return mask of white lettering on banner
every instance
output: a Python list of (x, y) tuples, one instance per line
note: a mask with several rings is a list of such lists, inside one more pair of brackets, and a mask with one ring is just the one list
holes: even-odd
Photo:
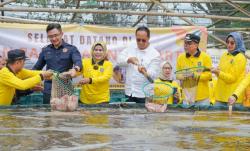
[[(41, 33), (33, 33), (31, 32), (27, 34), (27, 37), (29, 42), (38, 43), (49, 43), (49, 39), (47, 38), (47, 34)], [(68, 43), (73, 44), (74, 42), (74, 35), (71, 34), (71, 35), (64, 34), (63, 37), (64, 41)]]
[[(130, 36), (126, 37), (128, 36), (119, 37), (115, 36), (99, 36), (87, 35), (89, 36), (80, 35), (80, 45), (91, 45), (96, 42), (101, 41), (103, 41), (107, 43), (107, 45), (117, 45), (118, 43), (118, 41), (122, 41), (123, 43), (124, 44), (128, 44), (126, 43), (131, 42), (132, 37)], [(117, 39), (120, 38), (122, 39)]]
[(29, 42), (40, 43), (48, 43), (49, 41), (48, 37), (47, 39), (47, 34), (39, 33), (28, 33), (27, 36)]
[[(100, 41), (104, 41), (108, 44), (106, 45), (117, 45), (118, 43), (118, 41), (123, 41), (121, 42), (125, 45), (132, 41), (132, 37), (130, 36), (123, 36), (121, 37), (105, 35), (107, 36), (86, 35), (79, 35), (79, 45), (91, 45), (96, 42)], [(48, 43), (50, 42), (48, 38), (46, 33), (29, 32), (28, 34), (27, 32), (27, 38), (28, 42), (35, 43)], [(74, 33), (70, 34), (64, 34), (63, 37), (64, 41), (73, 45), (77, 45), (77, 42), (76, 42)], [(118, 39), (119, 38), (121, 39)]]

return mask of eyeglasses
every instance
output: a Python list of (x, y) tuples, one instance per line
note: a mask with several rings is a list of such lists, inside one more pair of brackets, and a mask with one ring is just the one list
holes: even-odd
[(141, 39), (137, 38), (137, 40), (136, 38), (137, 42), (141, 42), (146, 43), (148, 41), (144, 39)]
[(231, 45), (235, 45), (235, 42), (233, 41), (226, 41), (226, 43)]
[(60, 33), (57, 34), (51, 35), (46, 36), (50, 39), (57, 38), (62, 34)]
[(100, 51), (100, 52), (104, 50), (102, 49), (94, 49), (94, 51)]

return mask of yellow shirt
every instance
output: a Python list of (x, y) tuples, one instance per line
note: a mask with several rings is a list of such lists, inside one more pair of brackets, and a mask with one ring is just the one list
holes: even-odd
[[(221, 57), (219, 64), (220, 73), (219, 74), (215, 92), (215, 97), (216, 101), (227, 102), (228, 102), (228, 98), (232, 95), (235, 90), (240, 82), (242, 81), (245, 75), (246, 64), (246, 60), (245, 56), (241, 53), (239, 53), (236, 55), (235, 56), (231, 54), (226, 52)], [(243, 102), (242, 101), (243, 97), (241, 92), (239, 95), (237, 103)]]
[[(166, 84), (172, 87), (173, 88), (177, 88), (177, 91), (181, 97), (181, 89), (178, 83), (175, 81), (169, 82), (171, 81), (164, 81), (158, 78), (159, 79), (154, 80), (155, 83), (160, 83), (158, 82)], [(173, 103), (174, 98), (172, 94), (167, 100), (167, 104), (173, 104)], [(164, 101), (166, 100), (159, 99), (161, 100), (156, 100), (157, 103), (164, 104)], [(180, 99), (179, 101), (183, 100), (182, 99), (180, 96), (179, 100)], [(157, 96), (157, 93), (159, 93), (159, 92), (155, 92)], [(162, 95), (164, 94), (159, 94)]]
[(83, 68), (83, 74), (82, 72), (83, 77), (88, 78), (92, 78), (92, 83), (90, 84), (84, 84), (81, 91), (80, 98), (81, 102), (85, 103), (86, 104), (96, 104), (106, 102), (108, 102), (110, 98), (109, 83), (109, 81), (112, 76), (113, 70), (113, 66), (111, 62), (109, 61), (104, 61), (103, 64), (99, 64), (98, 66), (98, 70), (95, 70), (93, 67), (92, 63), (92, 59), (88, 58), (89, 59), (84, 59), (82, 60)]
[[(245, 77), (240, 83), (237, 87), (235, 91), (232, 93), (235, 94), (239, 99), (239, 96), (243, 95), (247, 87), (249, 86), (250, 82), (250, 73), (248, 73)], [(237, 103), (241, 103), (243, 101), (238, 99), (237, 98)]]
[[(176, 70), (178, 70), (195, 67), (200, 66), (206, 67), (207, 68), (211, 68), (212, 64), (211, 57), (207, 54), (205, 52), (199, 51), (201, 53), (198, 55), (187, 57), (185, 53), (180, 54), (177, 59), (177, 65)], [(206, 72), (201, 72), (197, 88), (196, 98), (195, 101), (198, 101), (203, 100), (209, 98), (209, 84), (208, 86), (209, 81), (212, 77), (212, 76), (211, 72)]]
[(24, 69), (23, 69), (16, 75), (10, 71), (7, 67), (4, 67), (4, 68), (0, 70), (0, 105), (11, 105), (11, 103), (15, 94), (16, 89), (23, 90), (25, 90), (33, 87), (39, 83), (41, 82), (41, 78), (39, 74), (42, 72), (40, 71), (35, 71)]

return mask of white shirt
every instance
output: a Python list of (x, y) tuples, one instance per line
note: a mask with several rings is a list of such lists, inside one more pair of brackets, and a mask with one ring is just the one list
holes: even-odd
[(119, 55), (117, 61), (118, 65), (126, 67), (126, 73), (125, 90), (125, 94), (129, 96), (141, 98), (145, 98), (145, 95), (142, 89), (143, 85), (147, 82), (148, 82), (146, 78), (138, 71), (138, 67), (132, 64), (128, 64), (127, 62), (128, 58), (132, 57), (136, 57), (139, 61), (139, 64), (143, 65), (147, 70), (148, 75), (154, 79), (158, 77), (159, 76), (160, 68), (160, 55), (158, 51), (154, 48), (150, 46), (143, 50), (141, 50), (135, 46), (131, 46), (122, 51)]

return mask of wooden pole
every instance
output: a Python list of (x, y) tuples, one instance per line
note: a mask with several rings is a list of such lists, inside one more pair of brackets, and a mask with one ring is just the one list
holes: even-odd
[[(1, 16), (4, 16), (4, 11), (1, 11)], [(1, 3), (5, 2), (3, 1), (5, 0), (1, 0)]]
[[(71, 22), (73, 22), (75, 17), (76, 17), (77, 14), (75, 13), (72, 15)], [(80, 0), (77, 1), (76, 9), (78, 9), (80, 5)]]
[[(226, 45), (225, 41), (214, 35), (208, 33), (208, 37), (209, 36), (220, 43), (224, 45)], [(155, 0), (150, 0), (152, 1), (161, 7), (165, 10), (169, 12), (173, 13), (175, 12), (169, 9), (159, 2)], [(196, 26), (193, 22), (184, 17), (178, 17), (180, 18), (190, 25), (195, 26)]]
[(250, 17), (250, 15), (248, 11), (244, 9), (240, 6), (238, 4), (234, 4), (232, 1), (228, 0), (224, 0), (227, 4), (233, 7), (237, 10), (246, 15), (249, 17)]
[[(222, 21), (221, 19), (216, 21), (212, 24), (207, 26), (207, 28), (213, 27), (215, 25), (223, 21), (223, 19)], [(228, 15), (228, 16), (232, 16), (240, 12), (238, 10), (229, 14)], [(246, 5), (242, 7), (244, 8), (244, 9), (248, 7), (250, 5)]]
[(27, 8), (14, 8), (4, 7), (0, 7), (0, 11), (4, 11), (21, 12), (39, 12), (58, 13), (87, 13), (106, 14), (113, 14), (132, 15), (138, 15), (157, 16), (163, 16), (182, 17), (187, 17), (200, 18), (219, 19), (235, 21), (250, 22), (250, 18), (242, 17), (238, 17), (220, 16), (213, 15), (199, 14), (194, 14), (188, 13), (184, 14), (180, 13), (176, 13), (162, 12), (164, 13), (158, 12), (150, 12), (138, 11), (118, 10), (105, 10), (85, 9), (68, 9), (48, 8), (35, 8), (31, 7)]
[(3, 6), (12, 2), (16, 2), (16, 0), (11, 0), (4, 2), (0, 3), (0, 7), (4, 7)]
[(225, 32), (241, 31), (250, 31), (250, 28), (209, 28), (206, 30), (211, 31)]
[[(147, 15), (143, 15), (131, 26), (134, 27), (138, 24), (140, 23), (140, 21)], [(147, 10), (147, 12), (151, 11), (152, 7), (153, 9), (154, 3), (152, 3)]]
[[(158, 5), (164, 10), (167, 12), (173, 13), (175, 12), (171, 10), (164, 6), (163, 4), (156, 0), (149, 0), (151, 1)], [(184, 17), (178, 17), (180, 18), (190, 25), (195, 26), (195, 24), (186, 18)]]
[(17, 18), (14, 17), (0, 16), (0, 21), (4, 22), (17, 23), (33, 24), (48, 24), (53, 22), (44, 21), (36, 20), (32, 20)]
[[(225, 3), (224, 0), (157, 0), (161, 3)], [(102, 2), (112, 2), (127, 3), (151, 3), (151, 0), (97, 0), (95, 1)], [(250, 4), (250, 1), (245, 1), (235, 0), (231, 2), (234, 2), (232, 3), (243, 4)], [(86, 0), (80, 0), (83, 1), (88, 1)]]

